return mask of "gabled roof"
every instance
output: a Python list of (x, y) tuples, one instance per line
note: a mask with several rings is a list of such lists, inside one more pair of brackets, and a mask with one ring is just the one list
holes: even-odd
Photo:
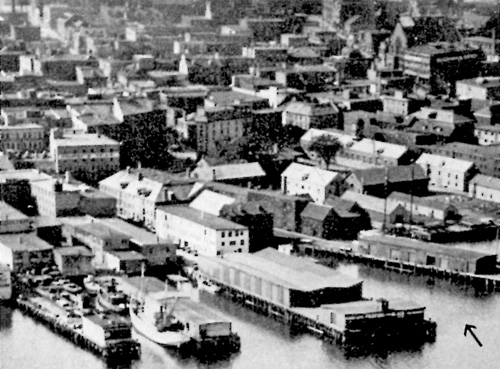
[(370, 185), (383, 184), (387, 181), (391, 183), (402, 182), (417, 180), (427, 179), (428, 177), (420, 165), (409, 165), (407, 166), (393, 166), (385, 168), (374, 168), (362, 169), (353, 171), (352, 175), (356, 176), (364, 185)]
[(473, 162), (444, 156), (424, 153), (419, 158), (416, 163), (424, 168), (428, 165), (432, 167), (442, 167), (450, 170), (466, 172), (470, 170), (474, 166)]
[(337, 177), (338, 173), (321, 169), (315, 167), (294, 163), (293, 163), (280, 175), (283, 177), (292, 178), (297, 181), (300, 181), (306, 183), (313, 183), (317, 185), (326, 186), (330, 184)]
[(217, 216), (219, 216), (221, 210), (223, 206), (231, 204), (235, 202), (234, 198), (221, 194), (208, 190), (204, 190), (190, 203), (189, 207)]
[(309, 218), (321, 221), (324, 221), (328, 215), (332, 213), (332, 207), (328, 206), (320, 205), (313, 203), (308, 203), (307, 205), (301, 213), (300, 216), (302, 218)]

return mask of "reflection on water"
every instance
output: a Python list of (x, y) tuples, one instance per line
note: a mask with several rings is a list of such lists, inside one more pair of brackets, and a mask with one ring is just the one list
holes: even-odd
[[(485, 296), (476, 294), (473, 288), (459, 287), (437, 280), (432, 284), (428, 283), (428, 278), (395, 273), (342, 262), (338, 268), (341, 272), (364, 279), (364, 296), (378, 298), (383, 296), (389, 299), (403, 297), (427, 306), (426, 314), (438, 323), (436, 342), (416, 348), (400, 347), (387, 347), (386, 342), (377, 342), (376, 349), (368, 355), (360, 352), (350, 355), (337, 347), (305, 333), (297, 333), (284, 324), (258, 314), (229, 300), (205, 293), (201, 293), (201, 302), (219, 310), (221, 315), (232, 322), (233, 330), (240, 335), (242, 345), (240, 353), (215, 363), (201, 363), (193, 358), (186, 358), (173, 351), (164, 349), (141, 336), (137, 336), (142, 346), (142, 357), (129, 365), (106, 363), (91, 354), (56, 336), (47, 328), (18, 312), (1, 306), (2, 326), (0, 333), (0, 357), (2, 369), (41, 369), (54, 368), (77, 369), (157, 369), (172, 368), (195, 369), (201, 368), (218, 369), (228, 368), (235, 369), (271, 368), (276, 369), (323, 369), (327, 368), (350, 369), (386, 368), (405, 369), (437, 368), (442, 369), (497, 369), (500, 361), (500, 352), (497, 348), (500, 341), (500, 294)], [(464, 337), (463, 331), (465, 323), (477, 326), (476, 334), (484, 345), (481, 349), (470, 337)], [(25, 347), (34, 347), (30, 351)]]

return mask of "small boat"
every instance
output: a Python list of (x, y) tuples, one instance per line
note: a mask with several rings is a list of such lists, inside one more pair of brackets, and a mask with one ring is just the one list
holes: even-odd
[(100, 289), (97, 296), (97, 300), (98, 304), (103, 311), (110, 311), (119, 314), (123, 314), (127, 313), (128, 309), (128, 299), (126, 295), (122, 292), (117, 290), (116, 285), (116, 281), (112, 280), (111, 284), (104, 285)]
[(101, 286), (95, 281), (93, 276), (90, 275), (85, 278), (84, 278), (83, 282), (84, 286), (89, 293), (92, 294), (98, 294), (101, 288)]
[(63, 284), (62, 289), (63, 289), (68, 292), (75, 294), (80, 292), (82, 291), (82, 287), (79, 286), (74, 283), (69, 283), (64, 285)]

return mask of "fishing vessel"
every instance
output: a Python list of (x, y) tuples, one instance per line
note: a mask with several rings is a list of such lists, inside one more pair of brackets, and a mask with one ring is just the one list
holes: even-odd
[(0, 300), (7, 300), (11, 299), (12, 295), (12, 286), (11, 273), (10, 269), (8, 265), (2, 264), (0, 264)]
[(84, 286), (87, 291), (91, 294), (98, 294), (101, 288), (101, 287), (95, 280), (93, 276), (89, 275), (90, 276), (85, 277), (83, 281)]
[(126, 295), (122, 292), (117, 289), (116, 281), (113, 278), (111, 281), (101, 287), (97, 296), (97, 300), (98, 306), (102, 309), (100, 310), (109, 311), (119, 314), (125, 314), (128, 310), (128, 299)]
[(184, 324), (177, 320), (174, 314), (174, 310), (179, 298), (185, 298), (185, 294), (174, 293), (166, 291), (158, 291), (154, 293), (148, 293), (145, 291), (144, 278), (144, 268), (141, 277), (141, 285), (136, 297), (132, 296), (130, 301), (129, 310), (131, 321), (134, 328), (141, 334), (152, 341), (166, 347), (179, 347), (190, 340), (189, 336), (185, 333), (186, 327)]

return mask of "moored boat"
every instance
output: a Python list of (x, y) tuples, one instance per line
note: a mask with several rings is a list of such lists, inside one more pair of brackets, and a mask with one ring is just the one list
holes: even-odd
[(100, 284), (96, 282), (93, 276), (89, 275), (90, 276), (85, 277), (83, 281), (84, 286), (87, 291), (91, 294), (98, 294), (101, 288)]
[(141, 334), (152, 341), (166, 347), (179, 347), (190, 340), (189, 336), (185, 334), (185, 326), (177, 320), (173, 314), (176, 302), (176, 299), (165, 294), (161, 293), (146, 295), (143, 299), (135, 298), (131, 299), (130, 308), (130, 316), (133, 327)]
[(116, 284), (113, 279), (112, 282), (101, 287), (98, 293), (97, 300), (98, 306), (100, 306), (101, 310), (113, 312), (119, 314), (124, 314), (128, 312), (128, 300), (127, 296), (116, 288)]
[(0, 264), (0, 300), (10, 300), (12, 296), (12, 286), (11, 273), (10, 269), (7, 265), (3, 264)]

